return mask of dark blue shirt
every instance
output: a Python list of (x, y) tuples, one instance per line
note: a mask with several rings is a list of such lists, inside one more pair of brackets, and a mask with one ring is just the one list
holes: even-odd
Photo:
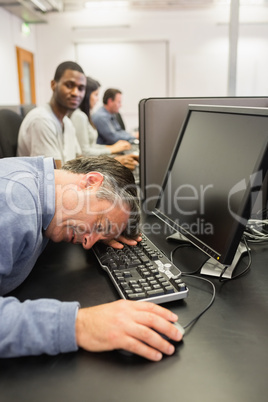
[(111, 145), (120, 140), (125, 140), (131, 142), (135, 140), (134, 136), (124, 130), (122, 130), (120, 124), (116, 118), (115, 114), (112, 114), (106, 110), (104, 106), (103, 106), (92, 115), (92, 120), (98, 132), (98, 136), (97, 143), (100, 144)]

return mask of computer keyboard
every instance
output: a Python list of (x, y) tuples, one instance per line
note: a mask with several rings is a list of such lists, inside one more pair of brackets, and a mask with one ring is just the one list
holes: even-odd
[(150, 301), (158, 304), (185, 298), (188, 294), (188, 288), (181, 278), (181, 271), (144, 235), (142, 235), (142, 241), (135, 246), (124, 245), (124, 248), (120, 250), (115, 249), (101, 242), (97, 243), (93, 246), (93, 251), (101, 266), (108, 274), (121, 298), (132, 300), (137, 300)]

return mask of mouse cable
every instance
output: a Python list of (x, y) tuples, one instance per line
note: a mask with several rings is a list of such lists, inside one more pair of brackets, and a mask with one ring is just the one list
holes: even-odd
[(211, 307), (215, 300), (216, 294), (216, 290), (214, 284), (209, 280), (205, 278), (197, 276), (191, 274), (187, 274), (183, 273), (182, 276), (190, 277), (207, 282), (208, 283), (209, 283), (212, 289), (212, 296), (210, 301), (206, 307), (195, 317), (189, 322), (187, 324), (183, 325), (184, 330), (185, 329), (197, 322), (198, 319)]
[[(196, 323), (199, 318), (211, 307), (215, 299), (216, 295), (216, 290), (214, 284), (209, 280), (205, 278), (194, 275), (194, 274), (199, 272), (201, 268), (200, 266), (198, 269), (192, 272), (187, 273), (183, 272), (181, 273), (182, 277), (191, 277), (196, 279), (201, 280), (207, 283), (211, 286), (212, 290), (212, 296), (210, 301), (206, 307), (195, 317), (189, 322), (187, 324), (183, 325), (184, 330), (185, 329)], [(173, 257), (177, 249), (185, 247), (194, 247), (194, 245), (189, 243), (182, 243), (174, 248), (171, 252), (170, 255), (170, 260), (173, 264)]]

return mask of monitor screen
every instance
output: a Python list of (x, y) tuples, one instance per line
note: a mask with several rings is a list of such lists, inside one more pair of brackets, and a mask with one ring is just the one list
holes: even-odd
[[(187, 114), (189, 104), (218, 105), (234, 106), (253, 107), (268, 107), (268, 97), (179, 97), (177, 98), (152, 98), (142, 99), (139, 104), (139, 123), (140, 145), (140, 192), (143, 203), (143, 209), (146, 213), (150, 213), (154, 209), (161, 187), (164, 176), (166, 170), (180, 131)], [(257, 205), (255, 210), (259, 209), (259, 205)], [(256, 204), (261, 204), (261, 200)]]
[(254, 201), (262, 185), (263, 178), (267, 171), (268, 161), (268, 110), (264, 108), (246, 108), (222, 106), (212, 106), (190, 105), (186, 119), (174, 149), (164, 180), (154, 213), (174, 229), (180, 232), (190, 241), (208, 255), (222, 264), (231, 264), (240, 241)]

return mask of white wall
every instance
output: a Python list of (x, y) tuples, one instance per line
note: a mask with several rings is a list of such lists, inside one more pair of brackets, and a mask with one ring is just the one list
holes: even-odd
[(33, 25), (31, 28), (31, 32), (29, 36), (26, 36), (21, 33), (21, 27), (22, 21), (8, 12), (1, 8), (0, 9), (0, 68), (1, 86), (0, 95), (0, 105), (11, 105), (20, 104), (18, 81), (17, 63), (16, 54), (16, 46), (17, 46), (36, 54), (35, 28)]
[[(228, 26), (217, 25), (219, 15), (228, 17), (228, 7), (219, 11), (212, 8), (196, 10), (166, 12), (160, 11), (147, 11), (117, 12), (113, 15), (112, 10), (105, 12), (84, 13), (79, 15), (67, 14), (60, 18), (56, 14), (51, 15), (49, 26), (41, 25), (37, 27), (38, 53), (38, 58), (40, 62), (40, 71), (47, 82), (51, 79), (54, 66), (65, 59), (70, 58), (77, 58), (74, 49), (76, 43), (101, 41), (102, 42), (134, 40), (166, 40), (169, 44), (169, 81), (168, 96), (213, 95), (226, 95), (228, 55)], [(49, 88), (43, 87), (38, 99), (43, 102), (49, 95)], [(113, 25), (118, 27), (112, 28), (98, 28), (98, 25), (105, 26)], [(139, 84), (139, 76), (133, 84), (133, 88)], [(94, 54), (90, 54), (91, 62), (94, 66)], [(143, 74), (150, 74), (145, 65)], [(56, 60), (52, 68), (50, 60)], [(96, 78), (102, 83), (102, 76)], [(92, 75), (90, 71), (85, 71), (87, 75)], [(127, 24), (128, 27), (119, 27)], [(109, 63), (106, 67), (109, 71)], [(146, 97), (148, 95), (145, 88)]]
[[(166, 40), (169, 44), (169, 81), (168, 96), (228, 96), (227, 90), (229, 46), (229, 6), (222, 6), (207, 7), (196, 10), (164, 11), (133, 11), (129, 12), (125, 10), (107, 10), (84, 12), (80, 14), (65, 14), (61, 16), (54, 14), (50, 16), (48, 25), (41, 25), (37, 27), (39, 88), (38, 101), (43, 103), (50, 95), (50, 90), (47, 84), (51, 78), (56, 64), (68, 58), (78, 59), (75, 53), (75, 44), (85, 42), (103, 42), (131, 40)], [(265, 68), (268, 62), (268, 22), (268, 7), (262, 6), (240, 7), (240, 22), (237, 73), (237, 95), (268, 95), (268, 80)], [(94, 67), (94, 54), (88, 54), (90, 62)], [(139, 77), (132, 83), (134, 92), (135, 86), (139, 85)], [(102, 76), (95, 77), (102, 83)], [(91, 75), (90, 68), (85, 73)], [(145, 75), (149, 73), (145, 67)]]
[[(49, 23), (33, 26), (36, 35), (24, 42), (19, 32), (19, 20), (0, 9), (0, 56), (7, 62), (0, 65), (1, 77), (12, 77), (0, 85), (7, 89), (0, 91), (0, 103), (16, 103), (18, 99), (15, 54), (15, 44), (35, 52), (37, 103), (41, 104), (49, 100), (51, 95), (50, 84), (56, 67), (59, 63), (68, 59), (77, 60), (76, 44), (84, 42), (100, 42), (142, 40), (166, 40), (169, 44), (169, 73), (168, 96), (227, 96), (229, 28), (229, 7), (225, 5), (209, 7), (169, 11), (131, 11), (116, 9), (105, 9), (80, 13), (51, 14), (48, 18)], [(266, 67), (268, 63), (268, 6), (240, 6), (240, 21), (237, 72), (237, 88), (236, 95), (245, 95), (264, 96), (268, 95), (268, 77)], [(90, 62), (94, 66), (94, 54), (89, 54)], [(134, 89), (139, 83), (139, 76), (132, 84)], [(95, 77), (102, 83), (102, 76)], [(85, 74), (91, 75), (90, 69)]]
[[(102, 104), (103, 94), (106, 89), (111, 87), (118, 88), (123, 91), (122, 100), (122, 107), (119, 112), (122, 114), (130, 132), (137, 129), (137, 106), (141, 99), (158, 96), (165, 97), (168, 95), (167, 81), (167, 71), (168, 67), (167, 56), (167, 41), (132, 41), (101, 43), (80, 43), (76, 45), (76, 54), (77, 62), (82, 66), (85, 71), (89, 71), (92, 78), (96, 77), (101, 79), (100, 83), (99, 100), (95, 107), (96, 111)], [(93, 64), (91, 55), (95, 55)]]

